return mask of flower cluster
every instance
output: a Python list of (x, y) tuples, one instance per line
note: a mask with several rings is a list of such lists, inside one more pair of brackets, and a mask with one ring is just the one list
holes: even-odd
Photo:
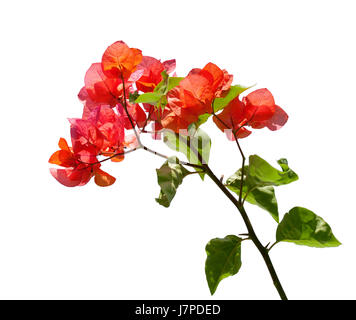
[[(230, 140), (235, 140), (235, 138), (244, 138), (250, 135), (252, 132), (244, 127), (249, 126), (255, 129), (260, 129), (266, 127), (273, 131), (277, 130), (283, 126), (288, 120), (288, 116), (282, 108), (276, 105), (273, 97), (269, 90), (265, 89), (260, 89), (252, 92), (242, 99), (242, 102), (238, 96), (228, 104), (218, 116), (214, 117), (213, 121), (217, 125), (220, 130), (225, 131)], [(226, 130), (227, 128), (232, 130)]]
[[(150, 132), (154, 139), (159, 139), (161, 130), (170, 130), (176, 133), (186, 129), (192, 124), (200, 125), (200, 116), (213, 116), (213, 121), (222, 131), (226, 132), (230, 140), (247, 137), (252, 132), (246, 126), (258, 129), (265, 127), (275, 131), (285, 124), (288, 118), (287, 114), (275, 103), (272, 94), (266, 89), (260, 89), (252, 92), (242, 99), (237, 95), (227, 102), (225, 106), (218, 111), (214, 110), (214, 101), (228, 96), (232, 86), (233, 76), (213, 63), (206, 64), (202, 69), (194, 67), (185, 78), (176, 77), (175, 72), (176, 63), (174, 59), (162, 62), (152, 57), (142, 55), (141, 50), (128, 47), (123, 41), (118, 41), (108, 47), (104, 53), (101, 62), (92, 64), (85, 75), (84, 84), (78, 95), (84, 106), (81, 118), (69, 119), (72, 147), (69, 147), (65, 139), (61, 138), (59, 142), (59, 149), (50, 157), (49, 162), (60, 166), (65, 169), (51, 169), (51, 174), (62, 184), (69, 187), (85, 185), (93, 176), (98, 186), (107, 186), (115, 183), (115, 178), (101, 170), (101, 162), (108, 160), (118, 162), (123, 160), (126, 153), (142, 146), (139, 138), (139, 134)], [(147, 124), (151, 125), (151, 131), (146, 130)], [(105, 156), (103, 160), (98, 159)]]

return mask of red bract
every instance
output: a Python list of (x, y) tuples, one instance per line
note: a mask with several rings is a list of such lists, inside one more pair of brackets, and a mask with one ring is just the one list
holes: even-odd
[(95, 149), (96, 154), (106, 154), (110, 152), (113, 153), (118, 150), (122, 150), (124, 139), (124, 124), (121, 118), (108, 106), (98, 106), (90, 113), (86, 119), (70, 119), (71, 127), (71, 133), (73, 148), (75, 150), (89, 146)]
[(193, 108), (196, 114), (210, 113), (212, 112), (211, 103), (214, 97), (214, 93), (212, 89), (213, 79), (210, 73), (206, 71), (199, 69), (193, 69), (188, 75), (187, 77), (180, 82), (180, 98), (183, 102), (184, 106)]
[(273, 131), (275, 131), (281, 128), (286, 123), (288, 119), (288, 115), (282, 108), (277, 105), (275, 105), (275, 111), (272, 117), (269, 119), (263, 122), (262, 124), (263, 128), (265, 126), (269, 129)]
[(52, 155), (49, 160), (50, 163), (56, 164), (63, 167), (73, 167), (76, 165), (77, 161), (72, 151), (69, 147), (65, 139), (64, 138), (60, 138), (58, 145), (60, 149), (54, 153)]
[[(207, 77), (211, 76), (211, 89), (213, 93), (214, 97), (220, 97), (226, 93), (230, 88), (233, 78), (233, 76), (228, 74), (229, 73), (225, 70), (221, 70), (219, 67), (212, 63), (208, 63), (199, 73), (203, 74)], [(200, 69), (196, 69), (194, 70), (198, 70)], [(209, 73), (204, 73), (207, 72)]]
[(179, 130), (188, 128), (190, 124), (198, 120), (199, 112), (194, 107), (190, 107), (186, 106), (180, 98), (181, 88), (177, 87), (169, 91), (167, 95), (167, 101), (168, 101), (167, 105), (164, 109), (163, 115), (161, 123), (164, 128), (172, 130), (179, 133)]
[(213, 120), (220, 130), (226, 133), (229, 140), (235, 140), (234, 135), (235, 133), (237, 138), (244, 138), (250, 135), (252, 132), (243, 127), (246, 123), (246, 120), (244, 112), (245, 107), (242, 101), (237, 97), (230, 102), (218, 116), (213, 118)]
[[(126, 103), (127, 109), (127, 110), (134, 125), (140, 128), (141, 128), (145, 125), (146, 121), (146, 114), (141, 107), (137, 104), (132, 104), (128, 102)], [(118, 104), (117, 109), (126, 129), (128, 130), (133, 129), (130, 121), (124, 108), (121, 104)]]
[(121, 78), (128, 79), (142, 60), (142, 54), (141, 50), (133, 48), (129, 48), (123, 41), (118, 41), (109, 46), (104, 53), (102, 57), (102, 65), (103, 71), (108, 77), (113, 78)]
[(215, 96), (216, 97), (222, 97), (226, 95), (230, 88), (233, 80), (233, 75), (229, 74), (224, 68), (223, 73), (223, 78), (216, 91)]
[(243, 98), (243, 101), (246, 106), (246, 117), (250, 126), (256, 129), (259, 129), (267, 126), (271, 130), (276, 130), (283, 126), (288, 120), (288, 115), (280, 107), (276, 105), (273, 97), (269, 90), (265, 89), (261, 89), (254, 91)]
[(192, 123), (198, 120), (198, 114), (196, 114), (194, 108), (189, 107), (185, 106), (183, 102), (180, 98), (181, 88), (177, 87), (168, 92), (167, 97), (168, 104), (164, 109), (163, 117), (162, 118), (161, 123), (164, 128), (172, 130), (178, 133), (180, 129), (186, 129)]
[(242, 99), (245, 105), (245, 116), (250, 126), (254, 128), (261, 128), (261, 123), (271, 118), (275, 112), (275, 102), (273, 97), (271, 93), (266, 89), (260, 89), (252, 92)]
[(243, 138), (248, 136), (251, 132), (243, 126), (250, 126), (255, 129), (259, 129), (267, 127), (271, 130), (277, 130), (283, 126), (288, 120), (288, 116), (283, 109), (276, 105), (275, 104), (272, 94), (266, 89), (260, 89), (249, 93), (241, 102), (239, 97), (238, 97), (231, 101), (228, 106), (224, 108), (224, 110), (213, 119), (216, 125), (217, 125), (221, 131), (232, 130), (228, 135), (229, 139), (234, 140), (234, 134), (236, 134), (237, 138)]
[[(119, 78), (110, 78), (106, 76), (103, 72), (102, 67), (100, 63), (93, 63), (86, 73), (85, 78), (85, 90), (87, 91), (87, 95), (93, 103), (106, 104), (114, 106), (117, 104), (118, 98), (122, 96), (123, 89), (122, 82)], [(85, 96), (85, 93), (82, 93), (82, 96)]]
[(122, 120), (114, 111), (114, 110), (107, 106), (99, 106), (90, 113), (88, 120), (97, 128), (104, 138), (102, 146), (100, 151), (103, 152), (115, 151), (116, 149), (121, 147), (123, 143), (125, 138), (124, 129), (124, 125)]
[[(153, 105), (145, 103), (143, 103), (143, 107), (146, 112), (148, 113), (147, 118), (149, 119), (148, 123), (152, 121), (156, 124), (152, 124), (154, 130), (156, 131), (155, 128), (160, 128), (157, 130), (161, 130), (162, 129), (161, 120), (163, 116), (163, 109)], [(168, 101), (172, 93), (169, 92), (166, 97), (167, 97)], [(163, 108), (166, 109), (166, 108), (167, 107)]]
[(87, 184), (92, 177), (95, 176), (95, 182), (100, 186), (108, 186), (114, 183), (116, 179), (100, 169), (100, 163), (97, 162), (94, 149), (90, 147), (85, 148), (83, 147), (76, 153), (69, 147), (65, 139), (61, 138), (58, 143), (60, 150), (55, 152), (50, 158), (48, 162), (67, 168), (65, 169), (59, 169), (51, 168), (50, 171), (53, 177), (62, 184), (68, 187), (81, 186)]
[(87, 119), (91, 112), (98, 106), (103, 105), (107, 105), (106, 103), (102, 103), (94, 102), (89, 96), (88, 92), (85, 87), (82, 87), (82, 88), (78, 94), (78, 97), (80, 101), (84, 104), (82, 116), (82, 119)]
[(103, 146), (104, 142), (104, 137), (98, 129), (91, 121), (87, 120), (73, 118), (69, 120), (71, 127), (70, 131), (73, 149), (77, 154), (81, 149), (85, 149), (89, 147), (93, 149), (95, 156), (99, 153)]
[(182, 129), (187, 129), (190, 124), (197, 121), (199, 116), (205, 113), (212, 113), (212, 102), (215, 97), (220, 97), (226, 93), (229, 89), (232, 81), (232, 76), (212, 63), (208, 63), (203, 69), (192, 69), (186, 78), (181, 81), (179, 86), (170, 92), (167, 96), (168, 103), (166, 107), (161, 121), (164, 128), (167, 128), (177, 132)]
[(181, 94), (181, 98), (187, 106), (194, 107), (199, 114), (208, 113), (212, 113), (212, 102), (214, 98), (223, 96), (229, 89), (232, 81), (232, 75), (229, 75), (226, 70), (221, 70), (219, 67), (212, 63), (208, 63), (203, 69), (192, 69), (186, 78), (180, 82), (180, 86), (182, 89)]
[(138, 81), (136, 82), (136, 86), (139, 91), (145, 92), (152, 92), (159, 82), (160, 83), (162, 81), (162, 77), (161, 73), (165, 70), (168, 74), (169, 73), (173, 72), (176, 66), (175, 59), (166, 61), (162, 63), (158, 60), (152, 57), (147, 56), (143, 56), (142, 60), (140, 64), (137, 68), (142, 70), (142, 75)]

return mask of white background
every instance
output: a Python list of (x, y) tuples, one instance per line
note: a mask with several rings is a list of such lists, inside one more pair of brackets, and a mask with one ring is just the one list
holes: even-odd
[[(168, 210), (159, 206), (154, 199), (159, 193), (155, 171), (164, 161), (142, 151), (128, 155), (124, 162), (102, 167), (118, 178), (117, 182), (109, 188), (99, 188), (91, 181), (86, 187), (65, 188), (50, 176), (48, 158), (56, 150), (59, 137), (69, 138), (68, 117), (81, 117), (82, 106), (76, 96), (83, 84), (85, 72), (92, 62), (98, 62), (107, 46), (122, 39), (130, 46), (142, 49), (143, 53), (163, 60), (177, 58), (177, 74), (184, 76), (192, 67), (202, 67), (210, 61), (234, 74), (236, 83), (247, 85), (257, 83), (256, 88), (269, 87), (278, 103), (291, 116), (286, 126), (279, 131), (257, 130), (241, 143), (246, 154), (258, 154), (272, 163), (282, 157), (288, 158), (290, 165), (300, 176), (300, 181), (277, 189), (280, 216), (296, 205), (307, 207), (325, 219), (343, 245), (334, 249), (315, 249), (286, 243), (277, 245), (271, 252), (271, 257), (288, 296), (292, 299), (356, 299), (355, 217), (355, 79), (356, 63), (354, 1), (112, 1), (87, 1), (2, 1), (0, 7), (1, 48), (0, 52), (1, 92), (0, 299), (210, 299), (204, 273), (205, 245), (211, 238), (246, 232), (241, 218), (233, 206), (208, 178), (203, 184), (197, 176), (187, 177)], [(252, 243), (245, 241), (242, 250), (243, 265), (238, 275), (222, 281), (213, 299), (279, 299), (262, 259)], [(210, 165), (218, 176), (232, 174), (240, 165), (240, 158), (235, 145), (210, 123), (205, 126), (213, 141)], [(277, 223), (265, 212), (248, 204), (248, 213), (263, 244), (273, 240)], [(161, 143), (147, 139), (147, 143), (168, 154), (173, 153)]]

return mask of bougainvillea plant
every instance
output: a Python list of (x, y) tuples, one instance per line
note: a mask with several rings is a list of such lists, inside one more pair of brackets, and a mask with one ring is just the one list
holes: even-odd
[[(51, 168), (50, 172), (57, 181), (68, 187), (83, 186), (93, 178), (97, 185), (103, 187), (112, 185), (115, 181), (114, 177), (101, 169), (104, 161), (122, 162), (126, 155), (140, 149), (147, 151), (165, 159), (163, 165), (156, 170), (160, 192), (156, 201), (164, 207), (169, 207), (180, 185), (186, 176), (196, 173), (203, 179), (207, 175), (234, 205), (241, 215), (247, 229), (247, 233), (211, 239), (206, 246), (207, 259), (205, 265), (206, 277), (211, 294), (214, 294), (221, 280), (238, 272), (241, 266), (241, 243), (249, 239), (253, 242), (262, 256), (271, 276), (273, 283), (282, 299), (287, 299), (268, 253), (279, 242), (292, 242), (298, 245), (322, 248), (339, 246), (340, 242), (334, 236), (329, 225), (319, 216), (304, 207), (293, 207), (280, 222), (274, 187), (287, 184), (297, 180), (298, 176), (289, 166), (286, 159), (277, 160), (280, 168), (276, 168), (257, 155), (250, 155), (247, 160), (238, 142), (252, 134), (252, 129), (268, 128), (273, 131), (280, 129), (288, 120), (288, 114), (277, 105), (271, 92), (266, 89), (259, 89), (240, 97), (249, 87), (233, 84), (233, 75), (210, 62), (202, 68), (194, 68), (184, 77), (175, 76), (175, 59), (162, 62), (153, 57), (143, 56), (141, 50), (129, 47), (121, 40), (107, 47), (100, 62), (92, 64), (85, 75), (84, 84), (78, 95), (84, 106), (82, 117), (70, 119), (71, 147), (63, 137), (59, 141), (59, 150), (53, 153), (48, 162), (64, 168)], [(225, 181), (214, 174), (208, 165), (211, 143), (209, 136), (200, 128), (210, 117), (216, 125), (237, 148), (242, 158), (241, 168)], [(244, 207), (246, 201), (267, 211), (277, 223), (276, 238), (272, 245), (263, 245), (258, 239)], [(150, 134), (153, 139), (163, 141), (169, 148), (184, 154), (184, 161), (174, 156), (169, 157), (144, 145), (140, 138), (142, 134)]]

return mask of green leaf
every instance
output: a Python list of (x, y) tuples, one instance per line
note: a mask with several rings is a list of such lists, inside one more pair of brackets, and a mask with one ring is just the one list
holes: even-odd
[[(270, 213), (271, 215), (278, 224), (279, 220), (278, 205), (275, 195), (274, 187), (272, 186), (256, 187), (258, 186), (250, 186), (244, 182), (243, 190), (242, 194), (242, 198), (246, 197), (246, 201), (252, 204), (256, 205)], [(229, 189), (234, 192), (239, 196), (240, 192), (241, 180), (241, 171), (240, 173), (240, 177), (237, 177), (237, 172), (227, 180), (226, 184)]]
[(276, 238), (277, 242), (283, 241), (286, 242), (292, 242), (298, 245), (302, 245), (319, 248), (334, 247), (341, 245), (341, 243), (335, 238), (329, 225), (325, 221), (310, 210), (300, 207), (295, 207), (285, 214), (283, 219), (278, 226), (276, 234)]
[[(248, 172), (248, 166), (245, 166), (245, 171), (243, 189), (242, 196), (243, 200), (246, 196), (246, 201), (252, 204), (256, 205), (270, 213), (274, 220), (278, 223), (279, 221), (278, 204), (275, 195), (274, 186), (263, 186), (259, 187), (253, 179), (249, 179), (246, 175)], [(240, 169), (227, 179), (226, 185), (231, 191), (235, 192), (238, 196), (240, 195), (241, 179), (241, 169)]]
[(154, 92), (160, 93), (161, 95), (165, 95), (167, 93), (167, 89), (169, 76), (165, 70), (161, 73), (162, 77), (162, 81), (158, 83), (156, 87), (154, 88)]
[[(238, 194), (239, 196), (241, 184), (242, 169), (240, 169), (237, 171), (227, 179), (225, 185), (232, 191)], [(245, 166), (244, 169), (244, 177), (243, 194), (246, 194), (249, 189), (246, 182), (246, 174), (248, 171), (248, 166)]]
[(157, 92), (150, 92), (140, 95), (135, 101), (135, 103), (146, 103), (150, 104), (155, 105), (159, 102), (162, 96), (162, 94)]
[(249, 156), (249, 167), (248, 174), (249, 178), (254, 180), (255, 183), (261, 186), (266, 186), (271, 185), (278, 186), (291, 183), (292, 182), (298, 180), (298, 175), (293, 171), (289, 168), (288, 163), (286, 159), (281, 159), (278, 161), (283, 171), (276, 169), (263, 159), (256, 155)]
[(267, 186), (263, 187), (257, 187), (250, 192), (247, 197), (246, 201), (247, 201), (252, 204), (256, 205), (270, 213), (271, 215), (278, 224), (279, 220), (279, 217), (277, 200), (275, 196), (275, 192), (273, 187), (271, 186)]
[[(188, 130), (185, 134), (178, 134), (170, 130), (165, 130), (163, 134), (163, 140), (167, 146), (173, 150), (185, 154), (189, 162), (193, 164), (199, 164), (197, 165), (207, 164), (209, 160), (211, 144), (211, 140), (209, 136), (201, 129), (196, 127), (195, 125), (191, 125)], [(204, 180), (204, 173), (199, 173), (200, 177)]]
[(158, 169), (156, 169), (157, 174), (158, 182), (161, 188), (160, 194), (156, 201), (163, 206), (168, 207), (173, 199), (176, 193), (178, 186), (182, 183), (183, 179), (190, 172), (184, 168), (180, 163), (179, 165), (179, 160), (175, 157), (171, 157)]
[(170, 76), (164, 71), (161, 73), (162, 77), (162, 81), (159, 83), (157, 85), (154, 90), (154, 91), (163, 95), (166, 95), (170, 90), (179, 85), (180, 81), (181, 81), (185, 78), (183, 77), (168, 77)]
[[(286, 159), (281, 159), (278, 161), (283, 171), (277, 170), (257, 155), (249, 156), (249, 165), (244, 167), (244, 180), (242, 194), (242, 198), (246, 197), (246, 201), (252, 204), (256, 205), (270, 213), (276, 222), (279, 222), (278, 204), (275, 195), (274, 186), (277, 186), (290, 183), (298, 179), (297, 174), (289, 168), (288, 163)], [(240, 169), (227, 179), (226, 184), (228, 188), (239, 196), (240, 193), (242, 170)]]
[(178, 86), (180, 82), (185, 78), (183, 77), (169, 77), (168, 80), (167, 92), (174, 88), (174, 87)]
[(206, 113), (204, 114), (203, 114), (198, 117), (198, 121), (195, 123), (197, 127), (198, 126), (199, 126), (206, 122), (212, 114)]
[(253, 86), (248, 87), (239, 85), (233, 85), (235, 86), (231, 86), (229, 91), (225, 97), (217, 98), (214, 101), (214, 111), (215, 113), (221, 110), (225, 107), (234, 99), (243, 92), (247, 90)]
[(241, 266), (241, 238), (234, 235), (229, 235), (224, 238), (216, 238), (211, 240), (206, 246), (207, 260), (206, 258), (205, 269), (206, 277), (211, 294), (212, 295), (214, 294), (220, 281), (229, 276), (235, 275), (239, 270)]
[(137, 103), (148, 103), (156, 106), (163, 109), (167, 103), (167, 98), (166, 96), (169, 90), (173, 89), (175, 86), (179, 85), (180, 81), (185, 78), (177, 77), (169, 77), (165, 70), (161, 73), (162, 77), (162, 80), (155, 88), (153, 92), (145, 93), (139, 96), (135, 101)]

